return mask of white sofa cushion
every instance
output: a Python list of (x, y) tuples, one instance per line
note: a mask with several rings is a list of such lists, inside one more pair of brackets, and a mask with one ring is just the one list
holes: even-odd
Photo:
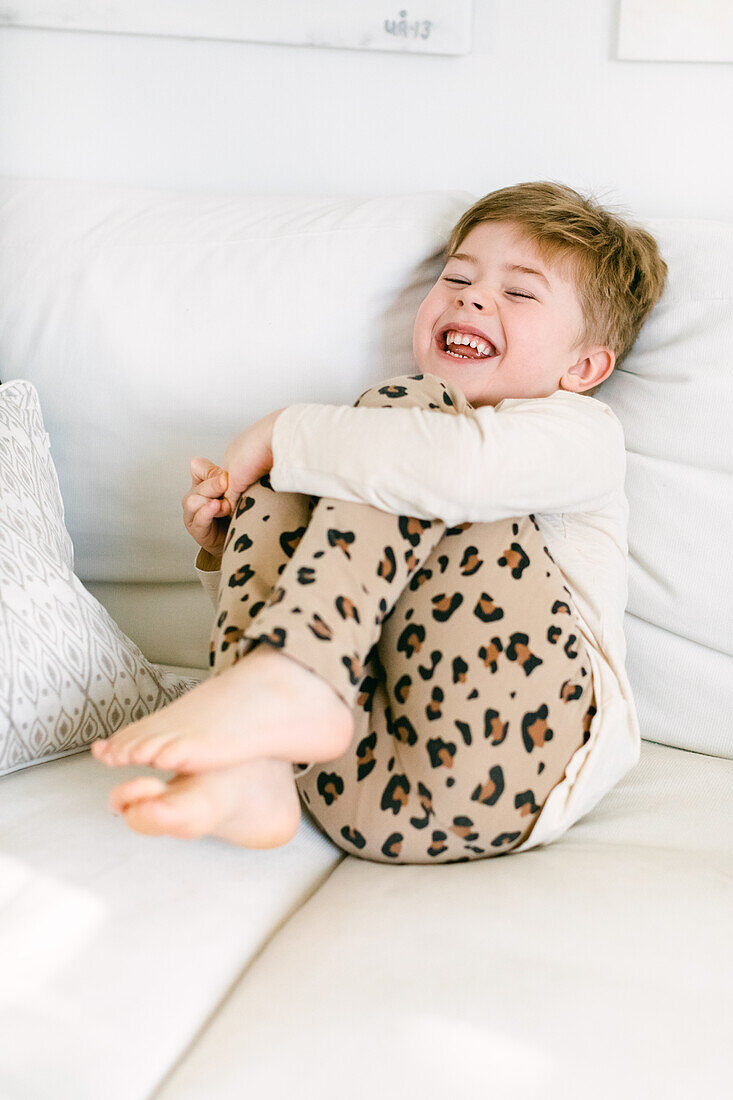
[(629, 503), (629, 592), (625, 622), (628, 676), (633, 688), (643, 738), (708, 754), (733, 757), (733, 570), (731, 564), (733, 533), (733, 223), (651, 218), (645, 223), (656, 238), (669, 267), (668, 286), (626, 361), (604, 383), (596, 396), (610, 406), (624, 425), (627, 454), (626, 491)]
[(504, 858), (440, 866), (386, 866), (352, 858), (344, 860), (310, 902), (296, 913), (236, 987), (197, 1044), (156, 1094), (156, 1100), (197, 1100), (213, 1092), (219, 1100), (253, 1097), (386, 1098), (496, 1097), (517, 1100), (650, 1100), (724, 1094), (733, 1069), (730, 1038), (732, 943), (730, 932), (733, 814), (729, 792), (733, 776), (732, 762), (646, 743), (637, 767), (558, 843)]
[[(190, 841), (166, 836), (150, 837), (133, 832), (107, 808), (111, 787), (153, 769), (130, 767), (109, 769), (88, 752), (0, 778), (0, 960), (0, 1098), (15, 1100), (148, 1100), (197, 1038), (228, 993), (282, 923), (312, 895), (345, 855), (304, 816), (296, 836), (286, 847), (249, 851), (209, 836)], [(204, 1095), (216, 1097), (215, 1083)]]
[(187, 691), (198, 680), (173, 674), (151, 664), (74, 575), (73, 547), (64, 523), (64, 509), (37, 392), (30, 381), (17, 380), (0, 386), (0, 775), (88, 748), (89, 744), (160, 708)]
[(30, 379), (38, 390), (52, 443), (79, 575), (84, 582), (191, 582), (193, 543), (183, 524), (180, 500), (191, 484), (190, 459), (198, 453), (220, 461), (228, 441), (250, 422), (283, 405), (304, 400), (334, 400), (350, 404), (389, 367), (389, 374), (403, 373), (411, 366), (411, 325), (421, 297), (418, 287), (406, 292), (417, 265), (437, 247), (466, 204), (460, 195), (442, 192), (377, 198), (215, 194), (60, 181), (0, 179), (0, 333), (0, 377)]
[(296, 839), (278, 850), (248, 851), (207, 836), (193, 841), (136, 835), (106, 809), (111, 787), (149, 769), (109, 769), (86, 753), (0, 778), (0, 959), (0, 1097), (47, 1100), (51, 1083), (59, 1100), (239, 1100), (243, 1097), (316, 1097), (323, 1100), (484, 1095), (563, 1100), (720, 1095), (733, 1070), (729, 1043), (733, 816), (733, 762), (644, 742), (639, 765), (558, 843), (505, 858), (440, 866), (386, 866), (346, 856), (304, 816)]

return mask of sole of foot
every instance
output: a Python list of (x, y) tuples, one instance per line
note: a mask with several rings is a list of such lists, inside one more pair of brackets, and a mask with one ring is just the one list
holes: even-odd
[(259, 645), (239, 661), (207, 679), (175, 701), (104, 740), (95, 741), (91, 746), (92, 756), (110, 766), (144, 764), (181, 773), (192, 773), (223, 768), (257, 759), (272, 758), (294, 762), (305, 761), (327, 762), (344, 753), (353, 735), (354, 723), (352, 711), (324, 678), (270, 645)]
[(297, 833), (301, 816), (300, 803), (290, 763), (267, 758), (197, 775), (177, 776), (167, 782), (153, 776), (141, 776), (119, 785), (109, 795), (109, 806), (114, 812), (123, 816), (128, 827), (143, 835), (168, 835), (184, 839), (213, 836), (235, 845), (258, 849), (278, 847), (288, 843)]

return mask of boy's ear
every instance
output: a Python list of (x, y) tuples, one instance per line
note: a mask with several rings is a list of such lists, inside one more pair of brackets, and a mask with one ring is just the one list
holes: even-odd
[(607, 347), (595, 347), (587, 351), (584, 357), (577, 360), (562, 377), (560, 383), (560, 388), (567, 391), (582, 393), (586, 390), (596, 387), (610, 375), (615, 365), (615, 352)]

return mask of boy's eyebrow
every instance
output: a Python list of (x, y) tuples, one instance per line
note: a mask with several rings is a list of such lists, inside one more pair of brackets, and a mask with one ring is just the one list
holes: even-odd
[[(506, 270), (515, 270), (527, 274), (536, 275), (544, 282), (548, 289), (551, 289), (548, 279), (541, 271), (522, 265), (508, 263), (501, 266)], [(478, 265), (478, 259), (472, 255), (460, 252), (456, 252), (451, 254), (448, 258), (466, 261)]]

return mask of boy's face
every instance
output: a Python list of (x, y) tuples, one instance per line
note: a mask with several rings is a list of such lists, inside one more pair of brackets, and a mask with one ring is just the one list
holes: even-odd
[[(486, 222), (474, 227), (459, 246), (459, 253), (474, 256), (477, 262), (461, 259), (449, 259), (438, 280), (419, 307), (413, 331), (413, 351), (420, 371), (432, 373), (459, 387), (473, 407), (498, 404), (503, 398), (542, 397), (561, 389), (582, 392), (596, 385), (613, 370), (614, 354), (608, 349), (584, 349), (574, 345), (584, 320), (574, 284), (557, 267), (542, 260), (533, 242), (512, 222)], [(490, 357), (456, 358), (445, 351), (444, 329), (454, 326), (474, 329), (491, 340)], [(476, 348), (450, 344), (449, 349), (476, 356)], [(540, 274), (518, 270), (522, 266)]]

